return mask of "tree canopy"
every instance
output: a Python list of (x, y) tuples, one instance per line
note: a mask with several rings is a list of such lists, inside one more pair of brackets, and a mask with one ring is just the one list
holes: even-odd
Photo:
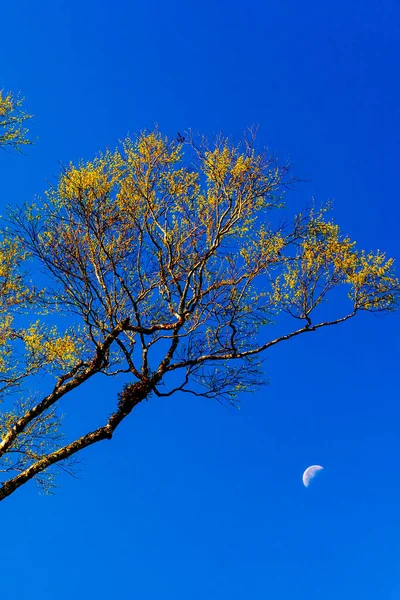
[[(234, 405), (238, 395), (263, 383), (262, 359), (266, 350), (291, 338), (345, 322), (362, 312), (387, 312), (395, 309), (400, 292), (392, 261), (382, 251), (364, 252), (330, 219), (328, 209), (313, 207), (286, 223), (279, 217), (285, 194), (292, 182), (289, 169), (267, 152), (257, 152), (253, 135), (246, 136), (237, 146), (221, 136), (212, 142), (189, 134), (170, 141), (157, 130), (126, 139), (118, 149), (100, 154), (91, 161), (68, 165), (41, 201), (11, 208), (0, 242), (0, 379), (3, 408), (0, 414), (0, 472), (4, 475), (0, 488), (0, 501), (32, 478), (49, 490), (53, 464), (69, 469), (68, 460), (89, 445), (112, 437), (116, 429), (138, 403), (152, 395), (169, 396), (178, 392), (203, 396)], [(111, 416), (105, 416), (104, 425), (68, 442), (63, 435), (58, 410), (65, 396), (94, 377), (120, 376), (120, 390)], [(0, 144), (18, 147), (27, 141), (20, 101), (4, 94), (0, 96)], [(328, 317), (324, 309), (326, 298), (332, 297), (338, 314)], [(69, 326), (61, 328), (50, 321), (62, 313)], [(274, 323), (281, 319), (284, 332), (274, 335)]]
[(0, 89), (0, 147), (10, 146), (16, 149), (20, 150), (22, 146), (28, 145), (32, 143), (28, 135), (28, 130), (25, 126), (27, 120), (33, 116), (23, 111), (23, 98)]

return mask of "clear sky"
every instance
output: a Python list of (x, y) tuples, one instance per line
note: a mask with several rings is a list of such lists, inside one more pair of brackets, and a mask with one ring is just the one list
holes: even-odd
[[(55, 497), (39, 496), (33, 482), (0, 504), (1, 597), (5, 599), (136, 598), (143, 600), (266, 600), (397, 600), (400, 596), (400, 414), (398, 384), (400, 316), (365, 316), (341, 327), (298, 339), (269, 352), (265, 366), (271, 384), (254, 395), (242, 396), (242, 410), (226, 409), (215, 402), (178, 396), (168, 399), (154, 399), (137, 407), (113, 438), (82, 453), (79, 479), (62, 476)], [(1, 153), (0, 205), (33, 199), (57, 175), (60, 163), (89, 157), (127, 135), (157, 123), (167, 135), (190, 128), (211, 135), (220, 131), (238, 138), (248, 125), (260, 124), (259, 144), (290, 160), (295, 175), (305, 181), (286, 197), (290, 214), (309, 202), (335, 198), (335, 219), (365, 249), (381, 249), (400, 260), (399, 225), (399, 60), (400, 8), (396, 0), (277, 1), (229, 2), (222, 0), (185, 1), (21, 0), (1, 5), (0, 87), (22, 91), (35, 117), (32, 130), (38, 141), (23, 155)], [(99, 421), (112, 410), (117, 387), (102, 380), (66, 400), (65, 412), (78, 414), (79, 423), (67, 417), (67, 429), (92, 427), (89, 408), (95, 403)], [(301, 483), (302, 470), (315, 462), (325, 469), (307, 490)]]

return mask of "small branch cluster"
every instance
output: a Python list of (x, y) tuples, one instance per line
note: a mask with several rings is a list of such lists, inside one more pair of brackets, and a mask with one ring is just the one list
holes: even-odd
[(0, 147), (10, 146), (18, 150), (23, 146), (28, 145), (32, 143), (28, 136), (29, 131), (25, 126), (26, 121), (33, 116), (28, 114), (22, 109), (23, 103), (23, 99), (10, 93), (5, 93), (4, 90), (0, 90)]

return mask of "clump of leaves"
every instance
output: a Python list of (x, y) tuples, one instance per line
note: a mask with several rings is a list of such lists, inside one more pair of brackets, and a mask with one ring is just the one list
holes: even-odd
[(23, 98), (0, 89), (0, 147), (5, 147), (10, 146), (18, 150), (22, 147), (32, 143), (28, 136), (29, 131), (25, 124), (32, 116), (23, 109)]

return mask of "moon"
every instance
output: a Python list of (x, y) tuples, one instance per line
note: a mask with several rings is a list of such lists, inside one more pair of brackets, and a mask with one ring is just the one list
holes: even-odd
[(312, 465), (307, 468), (304, 472), (302, 478), (303, 483), (305, 487), (308, 487), (311, 481), (319, 471), (323, 470), (323, 467), (319, 465)]

